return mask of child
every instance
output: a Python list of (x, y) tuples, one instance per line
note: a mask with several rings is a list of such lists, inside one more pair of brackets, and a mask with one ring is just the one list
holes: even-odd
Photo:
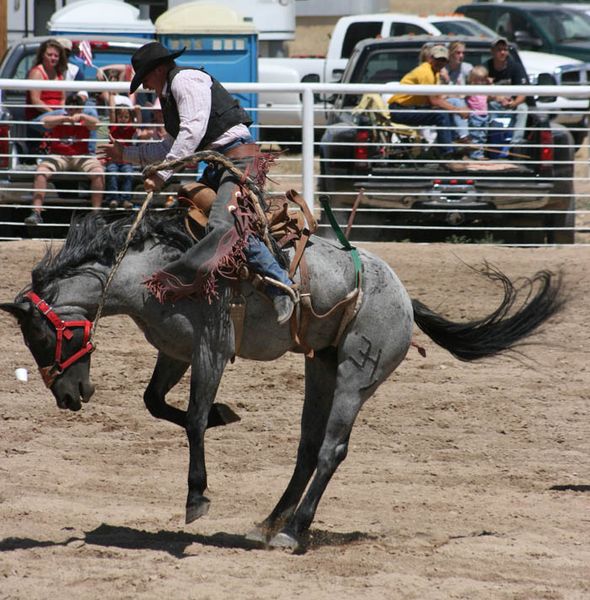
[[(469, 155), (471, 159), (478, 160), (487, 160), (484, 151), (484, 146), (487, 140), (487, 132), (489, 124), (488, 105), (487, 107), (488, 97), (485, 95), (468, 95), (465, 99), (466, 103), (470, 110), (468, 125), (470, 138), (474, 148)], [(471, 85), (487, 85), (489, 82), (487, 69), (483, 65), (479, 65), (472, 68), (468, 76), (467, 83)]]
[[(128, 163), (116, 163), (112, 161), (106, 161), (106, 205), (110, 208), (116, 208), (120, 206), (124, 208), (130, 208), (134, 205), (131, 198), (132, 186), (132, 178), (133, 166)], [(136, 123), (140, 120), (141, 114), (139, 110), (135, 110), (135, 119), (132, 110), (132, 105), (128, 98), (111, 94), (109, 102), (110, 106), (110, 119), (109, 134), (124, 145), (129, 145), (135, 137), (137, 128)]]

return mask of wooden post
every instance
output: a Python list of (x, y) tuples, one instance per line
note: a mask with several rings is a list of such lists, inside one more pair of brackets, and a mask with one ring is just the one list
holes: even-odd
[[(5, 54), (7, 47), (7, 0), (0, 0), (0, 61)], [(25, 9), (26, 11), (26, 4)]]

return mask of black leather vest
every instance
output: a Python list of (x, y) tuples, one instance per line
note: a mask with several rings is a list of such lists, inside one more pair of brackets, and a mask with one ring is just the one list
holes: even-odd
[[(207, 73), (211, 78), (212, 82), (211, 91), (211, 109), (205, 134), (200, 144), (194, 151), (199, 151), (203, 149), (232, 127), (239, 124), (251, 125), (252, 121), (247, 112), (240, 106), (238, 101), (232, 96), (227, 91), (216, 79)], [(180, 127), (180, 121), (177, 104), (171, 90), (173, 77), (186, 68), (175, 67), (168, 73), (166, 94), (160, 98), (165, 129), (173, 138), (177, 137)]]

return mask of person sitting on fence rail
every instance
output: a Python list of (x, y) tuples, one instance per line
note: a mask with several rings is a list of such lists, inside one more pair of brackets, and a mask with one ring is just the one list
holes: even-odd
[[(466, 96), (465, 100), (471, 111), (469, 119), (469, 133), (472, 143), (470, 158), (476, 160), (485, 160), (484, 146), (486, 145), (489, 124), (488, 103), (488, 97), (483, 94), (472, 94)], [(476, 65), (470, 72), (468, 76), (467, 83), (471, 85), (484, 85), (489, 84), (488, 70), (482, 65)]]
[[(25, 117), (29, 122), (27, 128), (28, 148), (29, 154), (38, 154), (41, 138), (44, 133), (44, 129), (40, 121), (45, 115), (64, 108), (65, 92), (61, 90), (37, 89), (32, 89), (26, 92), (26, 105), (24, 111)], [(51, 38), (43, 42), (39, 47), (36, 54), (34, 64), (27, 73), (27, 79), (39, 81), (62, 81), (66, 78), (67, 64), (67, 57), (63, 46), (55, 39)]]
[[(466, 50), (466, 46), (464, 42), (460, 41), (453, 41), (449, 46), (449, 60), (447, 64), (440, 72), (440, 83), (448, 85), (465, 85), (470, 72), (473, 67), (471, 63), (465, 62), (464, 58)], [(469, 143), (469, 127), (468, 120), (456, 112), (451, 115), (455, 126), (453, 137), (461, 141), (459, 143)], [(464, 96), (451, 94), (449, 90), (449, 95), (446, 96), (447, 101), (455, 107), (464, 109), (468, 106)]]
[[(440, 146), (439, 150), (443, 158), (452, 156), (454, 152), (452, 145), (453, 132), (453, 126), (452, 114), (456, 113), (464, 118), (468, 118), (470, 112), (464, 107), (455, 107), (441, 95), (423, 95), (399, 92), (389, 99), (389, 104), (392, 122), (415, 126), (437, 126), (437, 141)], [(439, 74), (442, 68), (447, 65), (449, 54), (448, 49), (442, 45), (436, 45), (431, 48), (425, 61), (404, 76), (400, 83), (414, 85), (436, 85), (440, 83)]]
[[(109, 134), (125, 146), (130, 145), (137, 135), (138, 131), (137, 124), (141, 122), (141, 110), (139, 105), (133, 106), (129, 98), (120, 94), (110, 93)], [(120, 206), (124, 208), (129, 208), (133, 207), (132, 196), (133, 179), (132, 175), (134, 168), (130, 163), (107, 160), (105, 166), (106, 174), (106, 205), (110, 208), (116, 208)]]
[(102, 201), (102, 195), (104, 187), (104, 171), (100, 162), (94, 156), (89, 156), (88, 141), (90, 131), (96, 129), (99, 123), (97, 118), (83, 112), (84, 99), (77, 94), (69, 96), (66, 100), (65, 114), (51, 114), (43, 118), (41, 122), (48, 131), (46, 144), (49, 155), (44, 158), (37, 167), (34, 181), (33, 204), (33, 211), (25, 220), (26, 225), (37, 225), (43, 222), (41, 213), (48, 182), (52, 175), (58, 171), (80, 171), (88, 174), (90, 180), (91, 198), (91, 203), (94, 208), (100, 208)]
[[(485, 63), (491, 82), (495, 85), (528, 85), (529, 81), (526, 73), (523, 68), (510, 57), (508, 40), (504, 38), (497, 38), (491, 45), (491, 58)], [(510, 137), (510, 147), (523, 143), (528, 111), (525, 95), (514, 96), (498, 96), (489, 98), (490, 120), (496, 120), (505, 117), (509, 118), (508, 133)]]

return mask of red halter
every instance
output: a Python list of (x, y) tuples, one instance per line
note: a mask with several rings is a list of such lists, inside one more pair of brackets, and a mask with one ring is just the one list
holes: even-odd
[[(49, 304), (32, 291), (28, 291), (25, 295), (34, 305), (49, 321), (55, 329), (57, 338), (55, 351), (54, 364), (44, 367), (39, 367), (39, 370), (46, 387), (50, 388), (53, 384), (56, 377), (64, 372), (63, 371), (87, 354), (93, 352), (94, 346), (90, 339), (92, 322), (87, 320), (71, 321), (63, 321), (54, 311)], [(66, 360), (62, 360), (63, 339), (70, 340), (74, 335), (71, 329), (78, 327), (84, 327), (84, 335), (81, 348)]]

